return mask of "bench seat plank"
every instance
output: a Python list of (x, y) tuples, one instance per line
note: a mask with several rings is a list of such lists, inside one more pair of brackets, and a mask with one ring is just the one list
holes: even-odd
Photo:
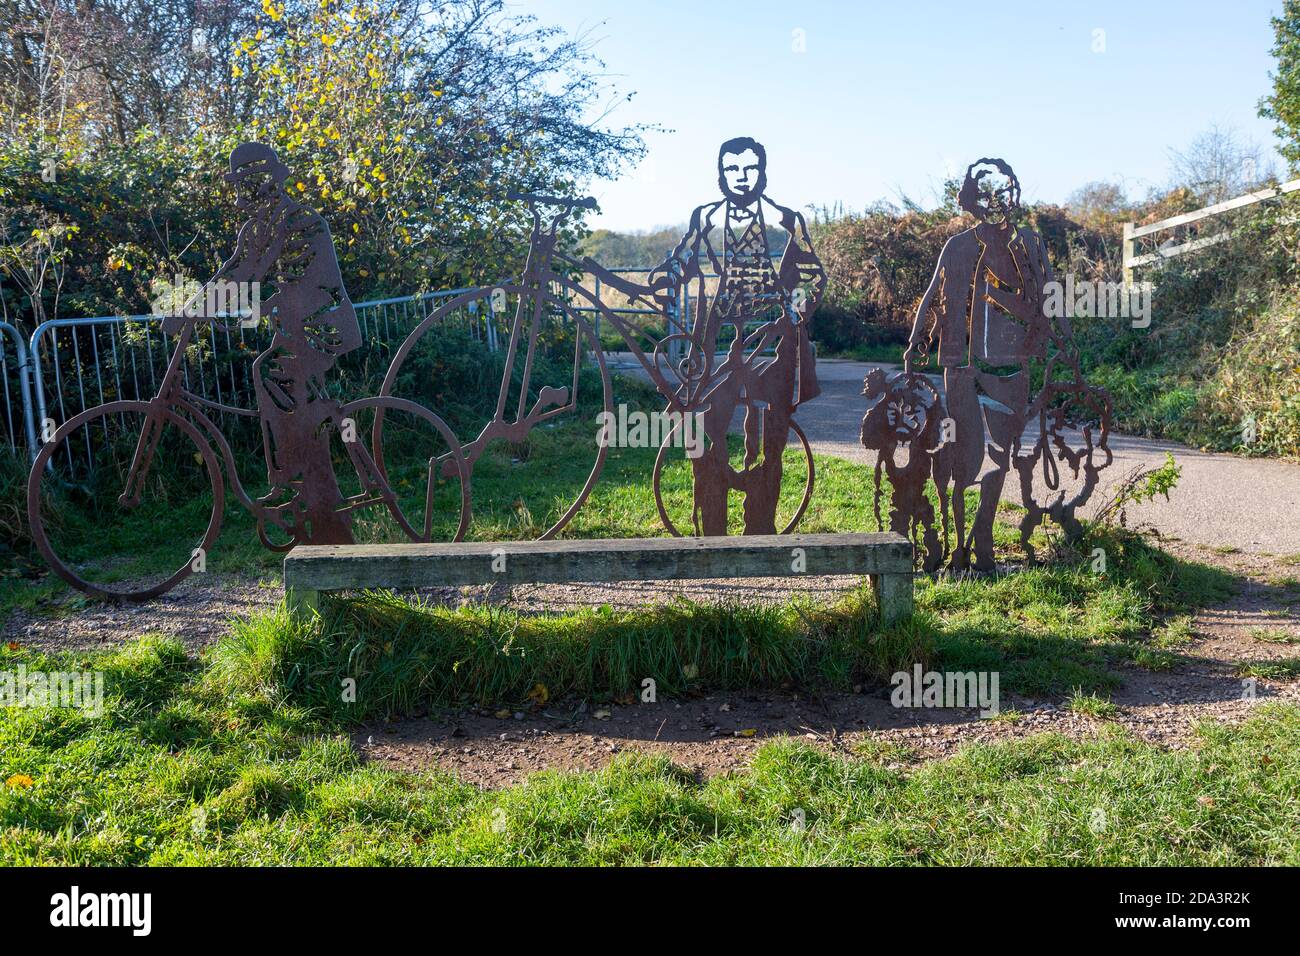
[(762, 577), (859, 574), (871, 576), (884, 605), (885, 591), (900, 608), (906, 591), (906, 613), (910, 613), (913, 545), (902, 535), (887, 533), (812, 534), (622, 539), (319, 546), (299, 546), (285, 556), (284, 583), (293, 603), (301, 607), (315, 605), (315, 592), (383, 588), (403, 589), (501, 583), (507, 584)]

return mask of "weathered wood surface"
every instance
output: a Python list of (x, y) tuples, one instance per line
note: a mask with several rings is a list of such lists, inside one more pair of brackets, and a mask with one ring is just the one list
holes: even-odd
[(387, 588), (402, 589), (497, 583), (512, 584), (829, 575), (870, 575), (890, 619), (910, 614), (912, 587), (912, 545), (905, 537), (892, 533), (825, 534), (422, 544), (298, 546), (284, 558), (284, 582), (292, 604), (301, 608), (313, 607), (319, 591)]

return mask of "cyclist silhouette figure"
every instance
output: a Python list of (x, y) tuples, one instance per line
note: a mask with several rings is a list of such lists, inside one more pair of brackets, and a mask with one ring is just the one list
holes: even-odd
[[(232, 152), (226, 179), (236, 190), (236, 207), (249, 217), (239, 231), (235, 251), (210, 282), (258, 283), (275, 291), (261, 306), (271, 325), (272, 342), (253, 362), (253, 377), (271, 491), (258, 502), (303, 544), (341, 544), (353, 542), (350, 513), (345, 507), (330, 456), (330, 436), (341, 427), (341, 404), (327, 395), (324, 381), (340, 357), (361, 345), (360, 327), (341, 276), (328, 226), (319, 214), (292, 199), (283, 187), (290, 172), (270, 147), (259, 143), (243, 143)], [(163, 331), (177, 331), (180, 317), (166, 320)]]
[[(705, 390), (687, 400), (701, 413), (707, 442), (702, 454), (692, 459), (696, 531), (707, 536), (727, 534), (728, 495), (734, 490), (743, 494), (744, 531), (748, 534), (775, 534), (783, 455), (796, 406), (819, 395), (808, 322), (821, 297), (827, 279), (813, 248), (802, 215), (766, 197), (766, 150), (749, 136), (724, 141), (718, 152), (718, 183), (724, 197), (694, 209), (687, 232), (669, 257), (650, 274), (649, 287), (676, 295), (683, 285), (695, 282), (697, 308), (683, 371), (689, 387), (692, 379), (705, 383)], [(743, 406), (744, 461), (738, 469), (731, 462), (725, 437), (736, 411)], [(719, 278), (713, 298), (703, 294), (706, 264)], [(725, 356), (714, 369), (715, 352), (729, 335)], [(768, 229), (783, 237), (774, 250)], [(759, 328), (746, 334), (746, 327), (757, 322)], [(773, 251), (782, 253), (774, 264)], [(771, 348), (774, 357), (762, 357)]]

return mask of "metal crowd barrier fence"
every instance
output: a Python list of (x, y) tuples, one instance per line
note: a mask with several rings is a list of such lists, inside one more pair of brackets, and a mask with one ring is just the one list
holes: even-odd
[[(623, 315), (650, 315), (665, 318), (665, 331), (669, 333), (689, 332), (693, 323), (693, 300), (689, 284), (683, 285), (678, 299), (664, 316), (652, 309), (629, 307), (609, 307), (610, 311)], [(654, 270), (643, 267), (614, 267), (607, 271), (622, 275), (648, 275)], [(734, 332), (729, 328), (721, 331), (715, 347), (719, 352), (726, 351)], [(710, 297), (716, 292), (718, 275), (706, 273), (703, 293)], [(669, 355), (670, 361), (675, 365), (683, 356), (683, 344), (679, 340), (674, 342)], [(743, 333), (747, 336), (763, 325), (762, 319), (746, 323)], [(602, 283), (598, 277), (594, 277), (594, 293), (597, 300), (604, 301)], [(598, 341), (602, 341), (599, 312), (594, 319), (594, 331)], [(763, 354), (770, 357), (776, 353), (770, 344)], [(772, 260), (778, 260), (779, 256), (771, 255)], [(596, 311), (585, 309), (576, 309), (576, 311)]]
[[(3, 403), (3, 440), (14, 453), (24, 444), (30, 459), (34, 459), (43, 439), (61, 423), (87, 409), (117, 400), (149, 401), (154, 395), (170, 358), (173, 344), (159, 329), (160, 315), (105, 316), (48, 320), (37, 327), (27, 343), (13, 325), (0, 322), (0, 399)], [(252, 361), (271, 341), (265, 324), (254, 330), (210, 323), (195, 336), (182, 367), (186, 389), (217, 405), (253, 407)], [(341, 383), (380, 374), (409, 331), (441, 301), (472, 290), (455, 289), (354, 303), (363, 334), (363, 346), (340, 367)], [(493, 352), (508, 330), (507, 317), (495, 315), (490, 309), (466, 309), (460, 321)], [(690, 324), (691, 298), (686, 290), (666, 317), (666, 328), (674, 332)], [(73, 475), (80, 471), (78, 458), (90, 467), (95, 451), (88, 436), (79, 448), (68, 446), (65, 465)], [(597, 339), (607, 351), (619, 350), (617, 343), (601, 341), (600, 311), (574, 302), (573, 311), (595, 313), (592, 324)], [(653, 309), (605, 305), (619, 314), (663, 317)], [(628, 267), (609, 270), (617, 273), (646, 274), (649, 269)], [(595, 281), (595, 296), (604, 303), (600, 281)], [(216, 411), (220, 423), (224, 428), (226, 413)]]
[[(158, 315), (131, 315), (48, 320), (35, 329), (29, 343), (31, 384), (28, 402), (34, 424), (28, 443), (33, 458), (41, 440), (60, 424), (87, 409), (117, 400), (148, 401), (155, 395), (175, 343), (160, 332)], [(269, 345), (271, 334), (265, 323), (257, 329), (232, 328), (213, 322), (199, 328), (182, 365), (184, 388), (217, 405), (253, 407), (252, 359)], [(354, 378), (398, 346), (408, 330), (425, 317), (434, 303), (469, 290), (457, 289), (355, 303), (364, 343), (347, 370)], [(81, 448), (68, 447), (65, 465), (74, 476), (79, 470), (78, 457), (89, 467), (95, 454), (87, 432)], [(480, 318), (474, 324), (482, 335), (487, 322)], [(224, 428), (226, 413), (213, 412)]]
[(0, 322), (0, 397), (3, 401), (3, 438), (12, 453), (18, 453), (20, 444), (26, 446), (30, 458), (34, 458), (38, 450), (34, 408), (32, 403), (31, 368), (27, 344), (18, 329), (6, 322)]

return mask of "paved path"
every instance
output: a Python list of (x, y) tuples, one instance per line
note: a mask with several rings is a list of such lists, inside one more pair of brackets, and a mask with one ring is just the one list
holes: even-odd
[[(1151, 524), (1165, 535), (1212, 547), (1232, 547), (1248, 553), (1300, 554), (1300, 464), (1203, 452), (1177, 443), (1112, 434), (1110, 443), (1115, 461), (1100, 473), (1100, 484), (1089, 503), (1089, 509), (1108, 499), (1115, 484), (1136, 468), (1162, 465), (1166, 452), (1172, 453), (1182, 472), (1170, 501), (1129, 507), (1130, 524)], [(861, 447), (858, 437), (866, 400), (861, 395), (863, 378), (877, 364), (824, 358), (816, 363), (822, 395), (801, 407), (797, 417), (816, 452), (874, 465), (875, 455)], [(1008, 500), (1019, 501), (1019, 483), (1008, 481), (1004, 494)]]

